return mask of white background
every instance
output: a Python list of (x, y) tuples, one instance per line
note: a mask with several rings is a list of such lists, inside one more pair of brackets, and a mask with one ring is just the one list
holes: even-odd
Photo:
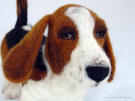
[[(84, 98), (84, 101), (135, 101), (135, 49), (135, 0), (28, 0), (29, 11), (28, 14), (29, 23), (33, 25), (41, 18), (45, 15), (48, 14), (52, 13), (59, 7), (65, 4), (71, 3), (75, 3), (83, 5), (89, 8), (95, 12), (106, 21), (113, 46), (117, 64), (116, 69), (116, 73), (115, 78), (113, 82), (105, 85), (106, 86), (95, 88), (89, 88), (88, 92)], [(16, 0), (0, 0), (0, 42), (5, 34), (11, 29), (13, 28), (16, 21)], [(1, 68), (0, 70), (0, 87), (1, 89), (3, 79), (2, 70)], [(5, 99), (0, 92), (0, 101), (11, 101), (6, 99)], [(20, 100), (16, 100), (14, 101), (18, 101)], [(1, 59), (0, 62), (1, 64)]]

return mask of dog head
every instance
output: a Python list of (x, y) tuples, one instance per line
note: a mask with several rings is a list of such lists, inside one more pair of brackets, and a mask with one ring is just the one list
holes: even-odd
[[(44, 56), (49, 68), (52, 73), (58, 75), (62, 73), (65, 75), (73, 82), (80, 85), (87, 84), (85, 85), (91, 86), (99, 84), (107, 81), (109, 82), (113, 80), (113, 76), (115, 71), (115, 60), (113, 52), (106, 25), (103, 19), (99, 18), (95, 13), (88, 9), (79, 5), (67, 5), (60, 8), (51, 15), (49, 15), (48, 26), (49, 29), (45, 47), (45, 54)], [(44, 19), (47, 17), (43, 18)]]

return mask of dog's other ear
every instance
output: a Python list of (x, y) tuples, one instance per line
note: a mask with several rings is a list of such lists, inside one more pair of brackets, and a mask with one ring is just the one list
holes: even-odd
[[(43, 18), (34, 26), (30, 32), (26, 34), (22, 40), (11, 49), (9, 51), (4, 59), (2, 65), (3, 63), (3, 69), (5, 77), (12, 82), (21, 83), (22, 83), (29, 79), (31, 75), (33, 68), (34, 64), (36, 60), (41, 43), (42, 39), (43, 39), (43, 35), (46, 27), (49, 22), (50, 18), (50, 15), (49, 15)], [(2, 47), (1, 48), (5, 48), (3, 47)], [(3, 50), (5, 49), (1, 49)]]
[(109, 79), (108, 82), (111, 82), (113, 79), (115, 71), (115, 59), (112, 47), (108, 33), (107, 32), (105, 40), (104, 49), (106, 53), (110, 60), (111, 64), (111, 74)]

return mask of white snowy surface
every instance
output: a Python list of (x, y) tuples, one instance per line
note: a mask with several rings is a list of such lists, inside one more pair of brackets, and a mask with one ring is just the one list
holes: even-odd
[[(90, 88), (88, 91), (85, 97), (84, 96), (84, 101), (135, 101), (135, 63), (135, 30), (135, 1), (133, 0), (28, 0), (29, 11), (28, 14), (29, 23), (33, 25), (41, 18), (45, 15), (53, 13), (57, 8), (65, 4), (72, 3), (80, 4), (85, 6), (89, 8), (95, 12), (106, 21), (113, 46), (117, 64), (116, 69), (116, 73), (114, 81), (103, 86), (104, 87)], [(0, 43), (4, 36), (9, 30), (13, 28), (16, 21), (16, 0), (1, 0), (0, 3), (0, 13), (1, 11), (0, 18)], [(20, 101), (18, 100), (11, 100), (5, 99), (1, 93), (0, 94), (0, 101)], [(0, 88), (1, 88), (3, 80), (2, 69), (0, 69)], [(0, 62), (1, 64), (1, 59)]]

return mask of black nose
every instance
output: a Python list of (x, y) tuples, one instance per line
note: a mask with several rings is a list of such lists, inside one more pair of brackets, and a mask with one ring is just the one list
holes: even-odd
[(109, 73), (109, 67), (105, 66), (107, 67), (99, 66), (87, 66), (86, 70), (88, 77), (97, 82), (99, 82), (105, 79), (105, 77), (107, 77)]

